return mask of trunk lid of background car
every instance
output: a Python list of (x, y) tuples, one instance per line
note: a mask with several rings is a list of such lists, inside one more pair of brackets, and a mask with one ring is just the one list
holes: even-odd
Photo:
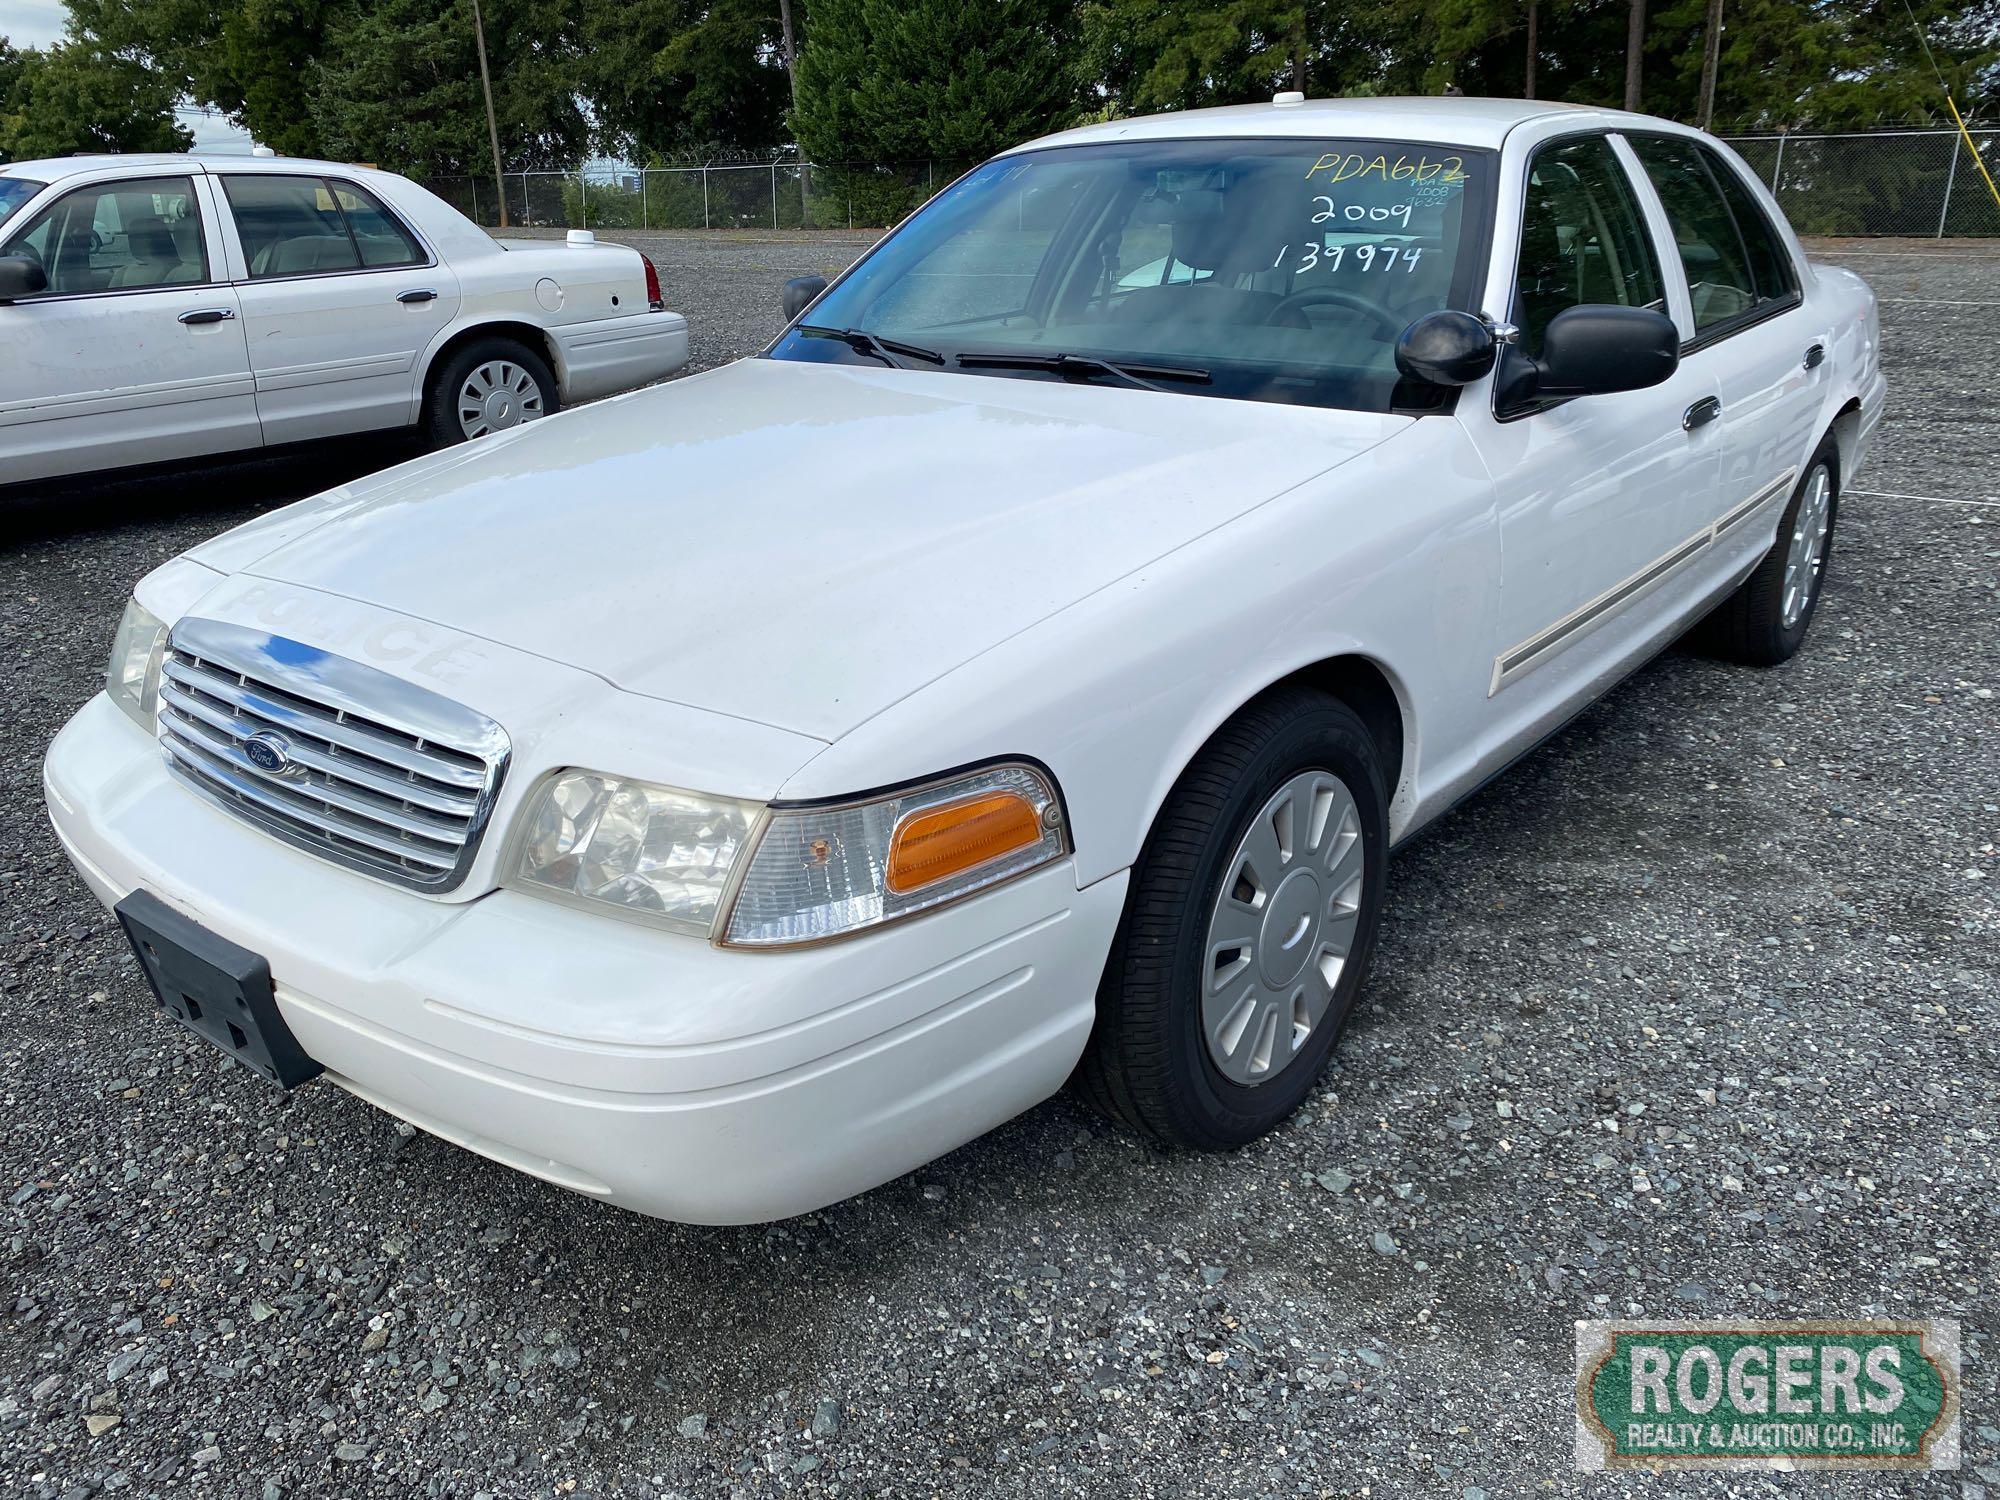
[(267, 550), (250, 535), (220, 538), (196, 557), (369, 603), (583, 668), (624, 689), (830, 740), (973, 656), (1291, 487), (1363, 453), (1410, 423), (1408, 418), (1056, 382), (750, 359), (692, 379), (623, 396), (438, 456), (327, 497), (323, 523), (307, 504), (270, 521)]

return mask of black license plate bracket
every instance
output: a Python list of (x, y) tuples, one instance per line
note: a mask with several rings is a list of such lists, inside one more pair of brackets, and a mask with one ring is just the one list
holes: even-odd
[(209, 930), (142, 889), (121, 900), (114, 909), (161, 1006), (181, 1025), (191, 1030), (246, 1067), (288, 1090), (317, 1077), (325, 1069), (303, 1050), (278, 1009), (267, 960)]

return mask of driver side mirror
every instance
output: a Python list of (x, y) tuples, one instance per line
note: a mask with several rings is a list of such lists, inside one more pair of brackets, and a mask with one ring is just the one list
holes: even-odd
[(1541, 357), (1535, 363), (1531, 397), (1552, 399), (1640, 390), (1663, 383), (1677, 371), (1680, 343), (1677, 325), (1666, 315), (1647, 308), (1602, 304), (1573, 305), (1554, 316), (1543, 333)]
[(788, 322), (794, 319), (822, 293), (829, 284), (827, 278), (820, 276), (808, 276), (787, 280), (783, 290), (783, 311)]
[(1557, 313), (1542, 333), (1542, 357), (1525, 361), (1526, 371), (1510, 373), (1504, 400), (1565, 400), (1571, 396), (1609, 396), (1614, 392), (1657, 386), (1680, 368), (1680, 331), (1666, 314), (1647, 308), (1623, 308), (1609, 302), (1590, 302)]
[(45, 291), (47, 287), (47, 276), (40, 263), (27, 256), (0, 257), (0, 303), (7, 303), (21, 297), (30, 296)]

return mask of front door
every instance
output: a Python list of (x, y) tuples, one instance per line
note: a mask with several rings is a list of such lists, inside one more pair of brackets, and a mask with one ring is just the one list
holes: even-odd
[(0, 254), (28, 256), (43, 265), (47, 290), (0, 308), (0, 484), (256, 447), (261, 440), (239, 302), (224, 276), (191, 176), (152, 176), (100, 182), (73, 189), (27, 219), (0, 247)]
[[(1459, 410), (1493, 477), (1502, 551), (1500, 629), (1491, 643), (1489, 769), (1497, 769), (1630, 667), (1661, 629), (1659, 589), (1673, 574), (1689, 542), (1683, 520), (1690, 495), (1710, 496), (1716, 483), (1719, 445), (1702, 404), (1716, 393), (1712, 376), (1685, 366), (1658, 387), (1510, 410), (1469, 402)], [(1552, 141), (1533, 156), (1526, 192), (1512, 317), (1520, 337), (1502, 361), (1533, 358), (1553, 317), (1583, 303), (1673, 308), (1659, 253), (1621, 159), (1607, 137), (1590, 135)]]

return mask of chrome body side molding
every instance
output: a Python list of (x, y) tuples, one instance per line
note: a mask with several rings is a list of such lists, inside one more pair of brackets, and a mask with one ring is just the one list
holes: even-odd
[(1775, 498), (1788, 493), (1797, 470), (1789, 469), (1716, 520), (1624, 580), (1495, 658), (1488, 697), (1549, 659), (1646, 594)]

